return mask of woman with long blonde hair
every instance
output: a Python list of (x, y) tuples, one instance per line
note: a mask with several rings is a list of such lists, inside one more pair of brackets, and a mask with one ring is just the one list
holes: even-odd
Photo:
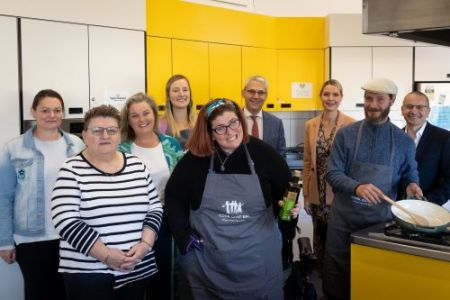
[(183, 148), (195, 124), (197, 116), (194, 112), (193, 107), (193, 102), (191, 88), (189, 81), (184, 75), (177, 74), (170, 77), (167, 82), (165, 91), (166, 93), (166, 107), (165, 114), (161, 119), (159, 125), (159, 131), (164, 134), (170, 135), (174, 137), (179, 141)]

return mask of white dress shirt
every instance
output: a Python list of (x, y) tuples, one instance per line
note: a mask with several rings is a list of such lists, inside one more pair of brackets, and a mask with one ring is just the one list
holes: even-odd
[[(256, 120), (258, 127), (259, 138), (262, 140), (263, 138), (263, 120), (262, 115), (263, 117), (262, 110), (260, 110), (256, 115)], [(249, 135), (251, 135), (253, 123), (252, 115), (245, 107), (244, 109), (244, 115), (246, 120), (247, 126), (247, 131)]]
[[(417, 149), (418, 143), (419, 143), (424, 131), (427, 124), (427, 122), (425, 122), (423, 126), (416, 132), (415, 138), (414, 141)], [(408, 128), (406, 125), (405, 130), (405, 131), (408, 135)]]

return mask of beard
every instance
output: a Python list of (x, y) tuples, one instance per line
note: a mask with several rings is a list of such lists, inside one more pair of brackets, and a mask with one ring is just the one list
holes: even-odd
[(387, 118), (390, 112), (390, 107), (389, 105), (386, 109), (382, 110), (368, 110), (366, 107), (364, 110), (366, 119), (372, 123), (379, 123), (385, 121)]

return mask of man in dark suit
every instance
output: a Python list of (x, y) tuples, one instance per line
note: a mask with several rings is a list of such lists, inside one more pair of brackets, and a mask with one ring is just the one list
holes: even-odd
[(266, 79), (264, 77), (256, 75), (248, 78), (242, 91), (242, 95), (245, 100), (244, 114), (246, 118), (247, 122), (248, 133), (261, 139), (272, 146), (280, 155), (284, 156), (286, 149), (286, 142), (282, 120), (272, 114), (262, 110), (264, 104), (267, 97), (268, 84)]
[(424, 196), (431, 202), (441, 205), (450, 200), (450, 132), (446, 130), (433, 125), (427, 122), (430, 111), (429, 100), (426, 95), (418, 91), (414, 91), (406, 95), (403, 101), (402, 110), (402, 114), (407, 123), (404, 131), (413, 138), (416, 144), (416, 160), (418, 164), (418, 169), (420, 181), (420, 187), (422, 188)]
[[(248, 133), (256, 137), (261, 139), (272, 146), (280, 155), (285, 156), (286, 144), (283, 124), (281, 120), (272, 114), (264, 111), (262, 109), (267, 97), (268, 84), (266, 78), (256, 75), (248, 78), (242, 91), (242, 95), (245, 100), (244, 114), (247, 122)], [(279, 227), (282, 237), (282, 249), (283, 269), (287, 268), (293, 262), (293, 247), (292, 242), (295, 236), (295, 230), (298, 218), (288, 221), (278, 220)]]

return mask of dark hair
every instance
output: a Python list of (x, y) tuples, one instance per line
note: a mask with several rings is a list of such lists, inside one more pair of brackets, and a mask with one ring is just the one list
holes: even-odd
[(343, 96), (343, 89), (342, 85), (338, 80), (334, 79), (330, 79), (330, 80), (325, 81), (322, 86), (320, 90), (319, 95), (321, 98), (324, 88), (329, 85), (336, 87), (340, 92), (341, 96)]
[[(211, 123), (219, 116), (228, 111), (230, 112), (234, 112), (238, 118), (241, 124), (243, 132), (243, 142), (247, 143), (249, 139), (247, 129), (246, 121), (242, 110), (236, 102), (225, 98), (217, 98), (210, 101), (201, 108), (194, 128), (191, 135), (186, 144), (186, 148), (190, 150), (194, 155), (203, 156), (211, 155), (214, 151), (214, 143), (212, 137), (212, 132)], [(216, 106), (212, 111), (210, 105), (222, 100), (226, 103)]]
[(129, 111), (131, 106), (136, 103), (147, 103), (151, 109), (154, 115), (154, 119), (153, 130), (158, 134), (158, 113), (157, 106), (153, 98), (141, 92), (129, 97), (121, 111), (121, 119), (120, 123), (121, 131), (121, 136), (123, 140), (129, 140), (133, 141), (136, 137), (135, 133), (133, 129), (129, 123)]
[(47, 97), (56, 98), (59, 100), (63, 110), (64, 112), (64, 102), (60, 94), (57, 92), (51, 89), (45, 89), (40, 91), (36, 94), (32, 103), (32, 109), (35, 110), (36, 110), (41, 100)]
[(117, 122), (118, 126), (120, 126), (120, 115), (118, 109), (110, 105), (108, 105), (102, 104), (104, 105), (97, 106), (91, 109), (85, 113), (83, 129), (87, 130), (88, 127), (90, 122), (93, 118), (99, 117), (103, 117), (105, 118), (109, 117), (114, 119), (118, 121)]

